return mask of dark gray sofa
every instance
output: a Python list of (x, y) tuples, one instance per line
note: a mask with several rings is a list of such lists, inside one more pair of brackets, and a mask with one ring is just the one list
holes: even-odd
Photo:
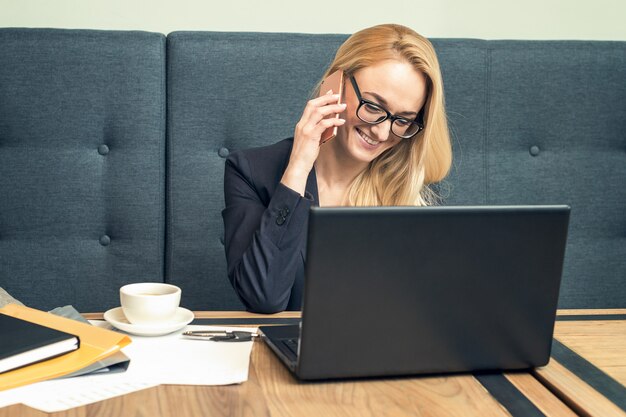
[[(157, 33), (9, 28), (0, 31), (0, 286), (28, 305), (46, 310), (70, 303), (82, 311), (102, 311), (118, 305), (118, 288), (128, 281), (167, 281), (183, 287), (183, 305), (192, 309), (243, 309), (226, 278), (222, 228), (224, 158), (235, 149), (269, 144), (289, 136), (315, 83), (347, 35), (187, 32), (176, 32), (166, 36)], [(441, 188), (447, 204), (568, 204), (573, 208), (559, 307), (564, 308), (626, 308), (626, 42), (556, 41), (489, 41), (466, 39), (434, 39), (443, 73), (455, 157), (452, 172)]]

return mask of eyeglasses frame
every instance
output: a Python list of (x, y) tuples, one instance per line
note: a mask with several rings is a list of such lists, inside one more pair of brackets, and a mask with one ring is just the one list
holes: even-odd
[[(415, 119), (411, 120), (405, 117), (397, 116), (391, 113), (381, 105), (372, 101), (363, 98), (354, 76), (350, 74), (349, 78), (359, 102), (356, 112), (357, 117), (364, 122), (369, 124), (376, 125), (382, 123), (387, 120), (391, 120), (390, 132), (396, 136), (405, 139), (410, 139), (416, 135), (424, 129), (423, 117), (424, 113), (424, 107), (419, 111)], [(363, 120), (359, 115), (360, 108), (366, 104), (373, 106), (381, 110), (386, 113), (386, 116), (381, 120), (374, 122)], [(416, 124), (418, 126), (418, 130), (410, 136), (399, 135), (392, 131), (395, 120), (400, 120), (409, 121)]]

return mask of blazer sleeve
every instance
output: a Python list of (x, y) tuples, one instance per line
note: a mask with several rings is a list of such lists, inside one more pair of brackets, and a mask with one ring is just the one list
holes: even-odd
[(224, 224), (224, 239), (229, 279), (237, 294), (248, 310), (263, 313), (271, 313), (286, 310), (298, 269), (302, 267), (304, 261), (301, 252), (305, 239), (308, 214), (312, 201), (279, 182), (269, 200), (263, 201), (261, 187), (255, 184), (249, 161), (244, 153), (237, 152), (230, 155), (226, 161), (224, 178), (225, 196), (225, 208), (222, 213)]

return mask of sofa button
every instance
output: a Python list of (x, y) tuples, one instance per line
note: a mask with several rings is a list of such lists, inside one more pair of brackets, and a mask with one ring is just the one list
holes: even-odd
[(109, 236), (105, 234), (100, 237), (99, 241), (102, 246), (107, 246), (110, 244), (111, 240)]
[(222, 158), (226, 158), (229, 154), (229, 150), (225, 147), (223, 147), (218, 150), (218, 155)]
[(534, 145), (530, 147), (529, 151), (532, 156), (538, 156), (540, 152), (540, 148), (539, 147)]
[(101, 155), (107, 155), (109, 152), (109, 148), (107, 145), (103, 144), (98, 147), (98, 153)]

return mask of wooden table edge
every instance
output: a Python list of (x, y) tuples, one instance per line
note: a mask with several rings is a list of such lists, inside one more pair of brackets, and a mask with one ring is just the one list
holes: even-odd
[[(194, 311), (195, 318), (261, 318), (265, 319), (278, 318), (301, 318), (301, 311), (287, 311), (271, 314), (265, 314), (253, 313), (245, 311)], [(557, 310), (557, 316), (582, 315), (617, 315), (626, 314), (626, 308), (622, 309), (563, 309)], [(103, 318), (103, 313), (95, 312), (81, 313), (86, 319), (95, 320), (99, 320)]]
[(626, 417), (626, 413), (615, 404), (574, 373), (553, 358), (551, 358), (550, 363), (543, 367), (532, 370), (531, 373), (544, 385), (567, 405), (581, 415), (585, 416), (594, 417), (619, 416)]

